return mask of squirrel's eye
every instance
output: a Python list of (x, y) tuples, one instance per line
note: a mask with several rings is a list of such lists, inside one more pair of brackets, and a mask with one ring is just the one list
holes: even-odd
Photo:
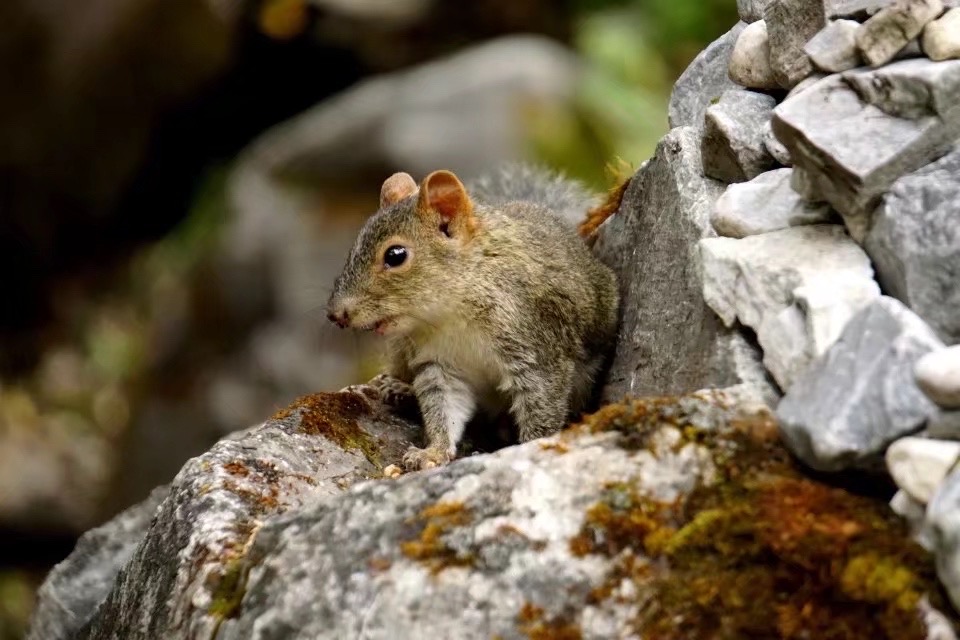
[(395, 268), (400, 266), (407, 260), (408, 252), (405, 247), (398, 245), (392, 245), (385, 250), (383, 259), (385, 266), (389, 268)]

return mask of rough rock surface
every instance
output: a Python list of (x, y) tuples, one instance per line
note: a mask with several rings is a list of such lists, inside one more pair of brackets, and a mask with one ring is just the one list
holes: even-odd
[(769, 399), (772, 393), (757, 352), (737, 329), (725, 329), (703, 300), (696, 245), (701, 238), (715, 235), (709, 221), (710, 213), (724, 189), (722, 184), (702, 176), (698, 131), (690, 126), (674, 129), (659, 143), (655, 156), (631, 179), (618, 213), (606, 221), (598, 232), (594, 250), (620, 277), (622, 318), (620, 334), (604, 392), (606, 401), (618, 401), (626, 394), (638, 396), (688, 392), (710, 386), (724, 387), (744, 383), (754, 384)]
[(824, 0), (774, 0), (764, 9), (764, 17), (769, 35), (770, 63), (778, 82), (785, 90), (795, 86), (814, 70), (809, 58), (803, 49), (804, 45), (826, 25)]
[[(814, 620), (796, 615), (797, 634), (833, 634), (854, 625), (872, 638), (934, 638), (945, 618), (927, 554), (907, 538), (905, 527), (882, 504), (803, 478), (777, 439), (775, 424), (764, 409), (726, 392), (710, 391), (679, 398), (650, 399), (609, 406), (558, 436), (463, 460), (438, 470), (316, 494), (281, 464), (265, 478), (263, 464), (276, 463), (250, 440), (272, 428), (280, 442), (293, 436), (284, 429), (265, 426), (234, 441), (253, 460), (242, 463), (248, 475), (227, 474), (237, 485), (232, 497), (224, 495), (221, 458), (185, 466), (111, 595), (77, 638), (181, 639), (318, 638), (579, 638), (654, 637), (679, 631), (706, 638), (721, 618), (729, 637), (774, 637), (783, 611), (816, 610)], [(871, 589), (873, 560), (864, 572), (864, 554), (891, 564), (890, 570), (909, 579), (905, 590), (880, 594)], [(186, 533), (216, 530), (236, 543), (199, 546)], [(265, 487), (268, 495), (285, 508), (263, 507)], [(301, 468), (307, 478), (321, 479), (323, 470)], [(157, 579), (179, 568), (179, 581)]]
[(923, 52), (931, 59), (937, 61), (960, 58), (960, 9), (951, 9), (938, 19), (926, 25), (924, 29), (921, 42)]
[(671, 94), (668, 110), (668, 121), (671, 128), (682, 126), (702, 126), (704, 113), (711, 103), (725, 91), (737, 88), (736, 84), (731, 80), (728, 71), (734, 47), (746, 25), (742, 22), (737, 24), (698, 55), (676, 81)]
[(764, 145), (772, 157), (781, 165), (785, 167), (791, 167), (793, 163), (788, 149), (777, 139), (772, 130), (769, 120), (764, 126), (763, 139)]
[(899, 488), (907, 493), (912, 499), (924, 504), (930, 501), (938, 487), (960, 460), (960, 442), (940, 440), (920, 437), (904, 437), (891, 444), (885, 455), (888, 471)]
[[(863, 101), (840, 75), (827, 77), (801, 93), (787, 99), (775, 109), (772, 124), (775, 135), (790, 151), (795, 170), (799, 169), (818, 194), (843, 215), (848, 229), (856, 240), (863, 241), (869, 227), (870, 216), (880, 200), (896, 179), (921, 167), (944, 154), (960, 132), (960, 111), (954, 111), (947, 120), (931, 115), (916, 119), (897, 118)], [(879, 70), (887, 73), (896, 66), (913, 63), (905, 60)], [(882, 85), (887, 74), (875, 78)]]
[(884, 8), (875, 14), (860, 27), (856, 35), (857, 45), (863, 58), (871, 65), (875, 67), (886, 64), (911, 41), (920, 35), (925, 25), (939, 16), (943, 10), (942, 0), (900, 0)]
[(960, 151), (955, 151), (942, 159), (896, 181), (874, 215), (873, 225), (867, 237), (865, 246), (873, 261), (881, 284), (889, 294), (900, 299), (932, 326), (947, 344), (960, 343), (960, 256), (960, 215), (957, 208), (960, 192)]
[(914, 372), (918, 386), (926, 393), (928, 397), (942, 408), (947, 409), (960, 409), (960, 344), (927, 354), (917, 362)]
[(917, 119), (934, 114), (946, 122), (955, 121), (960, 115), (960, 61), (931, 62), (925, 59), (910, 59), (891, 64), (880, 69), (851, 71), (844, 74), (843, 78), (858, 94), (862, 101), (877, 107), (888, 114), (908, 119)]
[(780, 88), (770, 64), (769, 40), (766, 25), (763, 19), (750, 24), (740, 32), (729, 58), (728, 77), (736, 84), (744, 87), (756, 89), (773, 89)]
[(960, 440), (960, 410), (944, 410), (938, 412), (929, 419), (925, 430), (925, 434), (935, 438), (942, 438), (956, 440)]
[(858, 314), (849, 322), (836, 343), (807, 370), (787, 392), (777, 409), (784, 438), (793, 452), (812, 468), (827, 471), (856, 467), (874, 469), (880, 466), (882, 453), (893, 440), (920, 430), (936, 409), (914, 383), (912, 367), (924, 353), (943, 347), (942, 343), (924, 322), (894, 298), (882, 297)]
[(926, 524), (934, 544), (938, 576), (946, 588), (955, 607), (960, 609), (960, 470), (955, 470), (942, 484), (928, 507)]
[(828, 72), (839, 72), (855, 68), (860, 64), (859, 52), (856, 45), (855, 35), (860, 24), (855, 21), (842, 19), (831, 21), (804, 46), (804, 51), (818, 69)]
[[(357, 481), (381, 476), (381, 466), (400, 459), (405, 448), (418, 437), (419, 428), (385, 410), (373, 388), (364, 386), (306, 397), (264, 424), (223, 439), (207, 453), (189, 461), (171, 483), (169, 496), (159, 505), (143, 539), (119, 575), (96, 617), (82, 631), (58, 636), (34, 636), (46, 640), (62, 638), (174, 638), (174, 628), (181, 638), (211, 637), (230, 608), (241, 577), (239, 565), (252, 538), (265, 520), (342, 492), (344, 488)], [(32, 629), (58, 629), (41, 609)], [(90, 614), (78, 609), (72, 612), (74, 620), (81, 621)], [(80, 580), (103, 579), (95, 574), (80, 574)]]
[(737, 0), (738, 13), (741, 20), (746, 23), (751, 23), (762, 20), (764, 11), (766, 7), (773, 0)]
[(105, 524), (86, 532), (80, 539), (69, 557), (50, 572), (38, 593), (38, 600), (33, 616), (34, 622), (26, 640), (55, 640), (72, 638), (91, 618), (113, 587), (119, 572), (127, 563), (145, 534), (158, 507), (169, 494), (168, 486), (153, 491), (148, 499), (128, 509)]
[(748, 182), (730, 185), (716, 203), (711, 218), (714, 228), (722, 237), (741, 238), (797, 226), (832, 222), (833, 215), (829, 207), (824, 203), (814, 204), (805, 202), (790, 186), (792, 169), (779, 169), (764, 173)]
[(825, 352), (836, 340), (852, 316), (868, 305), (880, 295), (868, 258), (839, 225), (815, 225), (786, 229), (740, 239), (708, 238), (700, 241), (705, 301), (729, 327), (738, 322), (755, 330), (764, 355), (764, 363), (782, 389), (787, 390), (807, 368), (812, 360)]
[(771, 96), (744, 90), (729, 90), (722, 94), (719, 101), (706, 110), (702, 143), (701, 147), (703, 172), (708, 177), (727, 182), (740, 182), (752, 179), (766, 171), (775, 168), (776, 162), (766, 149), (763, 140), (764, 124), (770, 119), (772, 110), (777, 101)]

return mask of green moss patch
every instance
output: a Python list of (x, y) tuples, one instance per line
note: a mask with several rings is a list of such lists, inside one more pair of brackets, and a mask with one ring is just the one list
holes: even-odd
[(642, 495), (634, 483), (610, 484), (599, 501), (588, 509), (581, 532), (569, 542), (574, 555), (601, 554), (612, 558), (614, 566), (607, 583), (594, 590), (591, 598), (598, 603), (614, 596), (622, 580), (634, 580), (641, 612), (632, 623), (640, 637), (662, 640), (736, 639), (921, 640), (927, 636), (916, 607), (925, 594), (933, 606), (948, 612), (928, 554), (910, 539), (904, 524), (885, 504), (806, 478), (778, 441), (775, 422), (767, 415), (740, 421), (718, 430), (703, 430), (676, 399), (655, 399), (611, 405), (586, 418), (581, 429), (619, 431), (628, 447), (642, 446), (662, 426), (679, 428), (685, 442), (698, 441), (713, 453), (718, 478), (673, 504), (658, 503)]

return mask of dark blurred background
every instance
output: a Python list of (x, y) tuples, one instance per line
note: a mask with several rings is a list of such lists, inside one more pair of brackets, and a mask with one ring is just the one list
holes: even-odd
[(733, 0), (240, 0), (6, 0), (0, 3), (0, 427), (0, 640), (22, 637), (37, 586), (51, 566), (70, 552), (79, 534), (140, 499), (226, 433), (254, 425), (300, 394), (343, 386), (369, 377), (378, 367), (375, 343), (328, 327), (322, 309), (330, 286), (359, 225), (375, 209), (381, 181), (395, 169), (421, 176), (434, 168), (451, 168), (466, 178), (497, 162), (525, 157), (560, 168), (600, 190), (647, 158), (666, 129), (666, 103), (672, 83), (695, 54), (737, 20)]

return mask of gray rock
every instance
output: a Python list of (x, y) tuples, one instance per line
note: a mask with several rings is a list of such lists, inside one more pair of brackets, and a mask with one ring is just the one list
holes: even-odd
[(729, 58), (728, 75), (731, 80), (740, 86), (757, 89), (775, 89), (779, 86), (770, 63), (769, 41), (765, 21), (759, 20), (748, 25), (740, 34)]
[(736, 89), (736, 84), (729, 78), (728, 69), (734, 46), (746, 25), (741, 22), (711, 44), (698, 55), (676, 81), (671, 94), (668, 110), (668, 121), (671, 128), (682, 126), (691, 126), (702, 127), (704, 113), (710, 104), (728, 89)]
[(882, 297), (858, 314), (849, 322), (836, 343), (801, 376), (789, 390), (778, 407), (777, 413), (785, 440), (792, 451), (813, 469), (835, 471), (852, 467), (875, 469), (881, 465), (883, 450), (894, 440), (920, 430), (936, 409), (915, 384), (912, 374), (913, 364), (925, 353), (942, 347), (942, 343), (924, 322), (894, 298)]
[(466, 178), (472, 178), (505, 161), (525, 158), (524, 142), (517, 132), (522, 126), (522, 115), (514, 106), (522, 101), (566, 101), (574, 96), (582, 68), (573, 52), (549, 38), (527, 35), (504, 36), (418, 66), (366, 80), (273, 129), (270, 136), (284, 144), (259, 141), (275, 155), (268, 162), (275, 167), (286, 167), (315, 176), (340, 175), (347, 169), (400, 167), (413, 175), (423, 175), (443, 166)]
[(617, 274), (621, 283), (622, 321), (618, 343), (603, 395), (607, 401), (618, 401), (628, 394), (633, 396), (675, 394), (710, 386), (725, 387), (747, 382), (758, 385), (767, 398), (777, 398), (766, 380), (758, 351), (735, 329), (725, 329), (703, 301), (696, 245), (701, 238), (715, 235), (708, 218), (724, 185), (702, 176), (698, 133), (693, 127), (676, 128), (661, 140), (653, 159), (632, 178), (619, 211), (599, 228), (594, 250)]
[(813, 225), (780, 230), (741, 239), (707, 238), (700, 241), (705, 301), (729, 327), (738, 322), (755, 330), (760, 345), (764, 352), (764, 363), (782, 389), (788, 389), (810, 364), (833, 344), (851, 317), (880, 296), (867, 256), (845, 233), (840, 225)]
[(918, 502), (902, 490), (898, 490), (891, 499), (889, 505), (892, 511), (904, 519), (908, 525), (911, 537), (928, 551), (933, 551), (934, 545), (931, 535), (926, 525), (926, 503)]
[(719, 101), (707, 109), (701, 146), (703, 171), (706, 176), (726, 182), (740, 182), (752, 179), (764, 172), (776, 167), (776, 162), (766, 149), (763, 142), (764, 125), (769, 119), (776, 102), (772, 96), (743, 90), (731, 90), (723, 93)]
[[(853, 19), (862, 22), (874, 15), (879, 11), (894, 4), (895, 0), (824, 0), (828, 19), (845, 18)], [(960, 0), (945, 0), (943, 3), (946, 8), (960, 6)]]
[(800, 82), (788, 92), (786, 98), (792, 97), (815, 85), (820, 80), (827, 76), (821, 73), (815, 72)]
[[(171, 483), (169, 496), (162, 501), (144, 536), (90, 623), (72, 638), (185, 638), (210, 637), (236, 604), (232, 598), (243, 581), (239, 563), (262, 523), (287, 511), (295, 511), (322, 498), (339, 495), (354, 482), (380, 477), (382, 465), (399, 460), (406, 447), (418, 438), (419, 427), (387, 411), (372, 387), (361, 386), (334, 393), (310, 395), (263, 424), (223, 439), (208, 452), (189, 461)], [(32, 629), (56, 628), (54, 620), (34, 618)], [(74, 610), (73, 617), (78, 620), (91, 615), (89, 611)]]
[(896, 181), (877, 210), (865, 246), (875, 265), (880, 282), (889, 294), (900, 299), (919, 315), (949, 344), (960, 342), (960, 229), (957, 204), (960, 193), (960, 151), (954, 151), (940, 160)]
[(960, 344), (927, 354), (917, 362), (914, 372), (918, 386), (939, 406), (944, 409), (960, 409)]
[(766, 7), (773, 0), (737, 0), (738, 13), (741, 20), (746, 23), (752, 23), (763, 19), (764, 11)]
[(960, 440), (960, 410), (946, 411), (942, 410), (937, 412), (929, 419), (925, 433), (931, 437)]
[(931, 59), (937, 61), (960, 58), (960, 9), (951, 9), (938, 19), (926, 25), (922, 35), (922, 51)]
[(118, 574), (128, 562), (150, 526), (153, 517), (159, 506), (170, 493), (166, 486), (153, 491), (148, 499), (126, 510), (106, 523), (83, 534), (70, 556), (51, 570), (38, 592), (30, 630), (26, 640), (68, 640), (74, 637), (91, 619), (112, 588)]
[(856, 21), (840, 19), (831, 21), (804, 46), (804, 51), (816, 67), (827, 72), (839, 72), (855, 68), (860, 64), (860, 59), (856, 44), (855, 34), (860, 25)]
[[(329, 480), (320, 456), (286, 448), (287, 467), (276, 456), (293, 434), (269, 425), (238, 436), (227, 460), (242, 452), (243, 463), (232, 464), (210, 453), (184, 467), (112, 593), (85, 628), (75, 635), (78, 640), (219, 639), (449, 638), (464, 639), (580, 638), (596, 640), (710, 629), (726, 609), (724, 601), (701, 602), (692, 616), (685, 602), (673, 603), (665, 595), (703, 573), (699, 562), (683, 562), (638, 535), (649, 527), (672, 545), (686, 545), (732, 574), (732, 584), (762, 576), (785, 584), (784, 593), (768, 600), (798, 609), (810, 601), (801, 586), (821, 582), (830, 565), (848, 560), (844, 552), (812, 556), (802, 568), (770, 538), (768, 527), (778, 525), (777, 515), (737, 524), (733, 532), (702, 530), (734, 495), (757, 496), (774, 515), (788, 510), (815, 531), (841, 521), (857, 530), (858, 541), (882, 539), (885, 548), (904, 549), (910, 571), (922, 566), (884, 506), (834, 488), (819, 509), (797, 504), (792, 491), (776, 491), (783, 486), (820, 495), (821, 486), (801, 474), (778, 442), (770, 412), (726, 391), (709, 390), (677, 398), (657, 398), (621, 403), (586, 418), (585, 423), (554, 437), (455, 462), (438, 470), (360, 484), (337, 493), (314, 489)], [(929, 640), (945, 616), (922, 601), (916, 609), (888, 611), (883, 604), (852, 596), (868, 620), (882, 613), (895, 625), (925, 621)], [(748, 628), (767, 638), (777, 632), (777, 616), (728, 624), (732, 637), (741, 637)], [(732, 560), (711, 548), (745, 540), (753, 541), (763, 553)], [(846, 614), (826, 601), (815, 625)], [(911, 586), (928, 595), (938, 586), (923, 576)], [(638, 617), (638, 608), (652, 599), (665, 608)], [(810, 637), (816, 631), (800, 618), (797, 634)], [(706, 504), (683, 500), (696, 490)], [(800, 532), (801, 543), (823, 539)], [(270, 441), (254, 440), (272, 431)]]
[(877, 107), (888, 114), (902, 118), (917, 119), (932, 115), (938, 116), (945, 121), (960, 119), (960, 60), (953, 61), (935, 62), (924, 59), (912, 59), (897, 62), (876, 70), (855, 70), (843, 74), (844, 79), (863, 101)]
[(827, 25), (823, 0), (774, 0), (765, 8), (764, 17), (769, 35), (770, 63), (777, 80), (783, 88), (790, 89), (812, 73), (813, 67), (809, 58), (803, 49), (804, 45), (819, 31)]
[(887, 63), (912, 40), (920, 35), (925, 25), (939, 16), (944, 10), (942, 0), (899, 0), (889, 6), (882, 9), (860, 26), (856, 35), (857, 46), (864, 60), (872, 66), (878, 67)]
[(960, 608), (960, 470), (956, 470), (943, 482), (927, 509), (926, 526), (930, 532), (934, 546), (937, 571), (938, 576), (946, 589), (955, 607)]
[[(916, 170), (945, 153), (960, 132), (960, 112), (950, 112), (950, 119), (931, 116), (911, 120), (891, 116), (875, 106), (864, 102), (840, 75), (828, 77), (801, 93), (787, 99), (774, 110), (772, 125), (775, 135), (790, 151), (795, 170), (794, 178), (803, 177), (819, 197), (828, 201), (844, 218), (851, 235), (858, 241), (863, 241), (870, 223), (870, 217), (882, 197), (897, 178)], [(889, 66), (913, 63), (907, 60)]]
[(904, 437), (892, 443), (886, 451), (885, 458), (888, 471), (898, 487), (919, 503), (928, 504), (939, 486), (960, 460), (960, 442), (922, 437)]
[(792, 166), (792, 159), (787, 148), (777, 139), (773, 132), (769, 121), (764, 124), (763, 142), (766, 149), (775, 160), (781, 165), (788, 167)]
[(718, 200), (711, 215), (711, 222), (720, 236), (739, 238), (797, 226), (833, 222), (833, 213), (826, 204), (808, 204), (790, 186), (792, 169), (779, 169), (764, 173), (748, 182), (730, 185)]

